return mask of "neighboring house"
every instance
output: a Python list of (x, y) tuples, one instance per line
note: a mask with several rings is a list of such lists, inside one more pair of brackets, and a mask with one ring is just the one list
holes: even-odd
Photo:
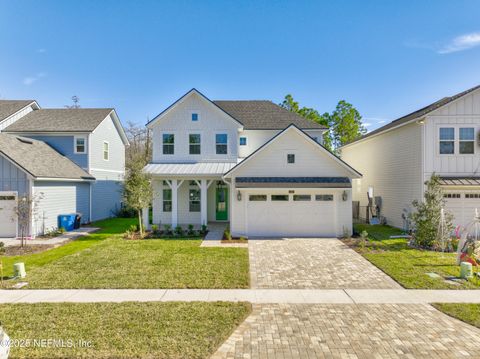
[[(89, 204), (80, 211), (83, 223), (110, 217), (121, 207), (122, 195), (122, 184), (124, 176), (125, 160), (125, 147), (128, 143), (124, 130), (114, 109), (40, 109), (36, 103), (25, 104), (20, 101), (0, 101), (0, 115), (5, 116), (0, 122), (2, 133), (7, 135), (26, 137), (44, 142), (66, 159), (85, 171), (94, 181), (89, 182), (86, 191), (81, 190), (81, 198), (76, 199), (80, 202)], [(41, 220), (49, 225), (41, 226), (41, 230), (33, 231), (32, 235), (39, 234), (44, 230), (56, 227), (56, 215), (66, 212), (59, 207), (54, 211), (46, 211), (42, 214), (45, 218)], [(56, 187), (52, 185), (44, 191), (60, 193), (64, 190), (63, 183), (57, 183)], [(14, 190), (4, 184), (0, 189), (0, 193)], [(21, 109), (12, 108), (15, 102), (25, 106)], [(44, 158), (38, 157), (36, 161), (47, 162)], [(47, 192), (41, 201), (47, 201)], [(57, 195), (48, 193), (49, 198)], [(22, 195), (21, 191), (17, 189), (18, 195)], [(4, 148), (0, 147), (0, 157), (3, 149)], [(4, 173), (1, 177), (8, 176)], [(2, 125), (8, 122), (8, 126)], [(17, 115), (22, 112), (22, 116)]]
[(444, 98), (430, 105), (394, 121), (341, 148), (342, 159), (363, 173), (363, 178), (353, 182), (353, 199), (360, 202), (361, 206), (367, 206), (367, 192), (373, 192), (373, 197), (381, 197), (381, 213), (386, 219), (387, 223), (403, 229), (406, 225), (402, 215), (412, 211), (412, 200), (422, 200), (425, 188), (424, 183), (434, 172), (441, 177), (441, 183), (445, 192), (446, 208), (454, 214), (456, 225), (467, 225), (473, 218), (475, 209), (480, 207), (480, 85), (453, 96)]
[(144, 170), (153, 176), (154, 199), (153, 204), (153, 223), (161, 225), (200, 225), (215, 221), (228, 222), (233, 236), (339, 236), (352, 231), (351, 178), (361, 178), (360, 174), (322, 146), (322, 135), (327, 129), (319, 124), (309, 121), (269, 101), (211, 101), (198, 91), (192, 89), (151, 121), (147, 126), (152, 131), (153, 151), (153, 160)]
[(18, 225), (15, 210), (18, 196), (26, 194), (42, 199), (36, 203), (35, 216), (32, 221), (32, 232), (27, 234), (39, 234), (51, 228), (55, 228), (57, 224), (57, 215), (61, 213), (89, 213), (89, 196), (90, 184), (96, 179), (90, 174), (43, 142), (24, 137), (20, 137), (4, 134), (0, 134), (0, 202), (0, 237), (14, 237), (18, 235)]

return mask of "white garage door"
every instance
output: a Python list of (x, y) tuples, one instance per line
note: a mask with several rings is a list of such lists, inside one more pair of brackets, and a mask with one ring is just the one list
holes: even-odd
[(251, 237), (273, 237), (277, 236), (288, 237), (336, 237), (336, 231), (335, 209), (336, 203), (334, 194), (304, 194), (258, 193), (248, 193), (247, 198), (246, 218), (247, 220), (246, 227), (247, 235)]
[(445, 193), (446, 209), (451, 212), (454, 216), (454, 225), (458, 225), (465, 226), (472, 222), (473, 218), (475, 214), (476, 207), (480, 213), (480, 191), (446, 191)]
[(16, 203), (14, 195), (5, 195), (0, 193), (0, 238), (11, 238), (16, 237), (16, 226), (17, 226), (15, 218), (15, 207)]

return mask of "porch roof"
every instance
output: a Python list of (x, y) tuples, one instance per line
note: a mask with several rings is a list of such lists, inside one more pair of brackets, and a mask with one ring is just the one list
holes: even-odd
[(153, 175), (160, 176), (162, 175), (171, 177), (174, 176), (187, 176), (191, 177), (200, 176), (221, 176), (232, 168), (238, 163), (234, 162), (199, 162), (197, 163), (152, 163), (147, 165), (144, 169), (145, 172)]
[(443, 186), (480, 186), (480, 177), (440, 177), (439, 183)]

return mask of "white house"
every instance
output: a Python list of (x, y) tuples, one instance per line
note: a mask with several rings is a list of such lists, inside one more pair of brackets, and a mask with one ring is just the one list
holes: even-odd
[(454, 214), (456, 225), (466, 225), (473, 219), (475, 208), (480, 208), (480, 85), (453, 96), (444, 98), (430, 105), (396, 120), (368, 134), (356, 141), (346, 145), (341, 149), (342, 159), (363, 173), (363, 178), (355, 180), (353, 184), (353, 201), (359, 201), (361, 206), (367, 206), (367, 192), (371, 191), (375, 197), (381, 197), (381, 212), (389, 224), (401, 228), (405, 226), (402, 214), (412, 211), (412, 200), (422, 200), (424, 191), (424, 183), (434, 172), (441, 177), (441, 182), (445, 192), (446, 208)]
[(198, 225), (216, 221), (229, 222), (233, 236), (339, 236), (352, 231), (351, 180), (362, 177), (358, 172), (328, 151), (322, 145), (322, 135), (327, 129), (317, 123), (311, 122), (269, 101), (211, 101), (197, 90), (192, 89), (151, 121), (147, 126), (153, 133), (153, 160), (144, 170), (153, 176), (154, 197), (153, 206), (153, 224)]

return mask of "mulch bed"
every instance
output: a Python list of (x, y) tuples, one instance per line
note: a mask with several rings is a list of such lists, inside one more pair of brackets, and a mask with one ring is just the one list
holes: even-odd
[(14, 256), (21, 255), (39, 253), (53, 248), (56, 246), (53, 244), (27, 244), (23, 247), (20, 246), (22, 245), (11, 246), (5, 247), (5, 256)]

